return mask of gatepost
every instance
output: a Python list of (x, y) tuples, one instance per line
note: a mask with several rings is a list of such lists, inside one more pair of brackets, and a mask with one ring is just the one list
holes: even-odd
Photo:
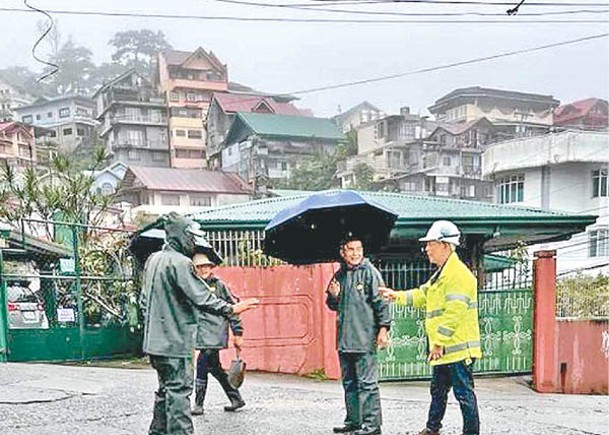
[(8, 239), (10, 232), (10, 227), (5, 224), (0, 222), (0, 363), (7, 363), (8, 347), (8, 318), (6, 288), (6, 281), (4, 278), (4, 272), (3, 249), (8, 247), (7, 239)]

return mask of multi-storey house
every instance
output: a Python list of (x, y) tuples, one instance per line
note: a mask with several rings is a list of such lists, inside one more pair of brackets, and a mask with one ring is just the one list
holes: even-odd
[(299, 109), (291, 102), (296, 98), (289, 96), (268, 96), (250, 93), (214, 93), (210, 105), (205, 124), (207, 135), (207, 154), (211, 169), (222, 167), (221, 158), (221, 153), (225, 138), (233, 122), (237, 112), (245, 113), (250, 112), (255, 113), (300, 116), (310, 116), (308, 111)]
[(14, 121), (0, 123), (0, 166), (7, 164), (18, 169), (28, 167), (34, 167), (36, 163), (36, 146), (34, 138), (34, 128), (30, 125)]
[(32, 103), (15, 109), (17, 115), (23, 123), (35, 125), (36, 142), (39, 155), (38, 162), (45, 164), (58, 152), (65, 154), (72, 154), (78, 147), (90, 148), (96, 144), (98, 137), (96, 128), (98, 123), (95, 119), (95, 102), (90, 98), (78, 95), (68, 95), (50, 98), (42, 97)]
[(599, 215), (596, 223), (588, 227), (584, 233), (576, 234), (571, 240), (536, 248), (557, 249), (558, 273), (580, 269), (609, 272), (609, 181), (609, 132), (564, 131), (535, 137), (515, 139), (494, 144), (483, 154), (482, 173), (495, 185), (494, 202), (520, 205), (587, 215)]
[(557, 107), (554, 112), (554, 125), (561, 128), (572, 129), (601, 130), (609, 128), (609, 104), (607, 100), (596, 98), (590, 98), (577, 101)]
[(99, 89), (94, 96), (97, 103), (98, 118), (101, 123), (100, 134), (112, 159), (112, 163), (122, 163), (126, 165), (136, 164), (140, 166), (169, 167), (170, 159), (167, 120), (167, 110), (164, 98), (158, 94), (149, 81), (134, 70), (130, 70), (119, 76)]
[(177, 51), (159, 52), (157, 66), (154, 76), (155, 85), (166, 97), (169, 118), (168, 122), (170, 134), (169, 140), (171, 157), (171, 166), (178, 168), (201, 168), (206, 167), (206, 134), (203, 123), (208, 111), (213, 92), (226, 92), (228, 88), (228, 74), (227, 67), (210, 51), (199, 48), (193, 52)]

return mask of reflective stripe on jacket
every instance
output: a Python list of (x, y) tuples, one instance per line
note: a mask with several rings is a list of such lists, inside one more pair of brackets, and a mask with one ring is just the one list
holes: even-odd
[(430, 363), (432, 365), (438, 365), (451, 363), (471, 358), (482, 358), (478, 315), (477, 282), (475, 276), (459, 258), (457, 254), (453, 252), (442, 268), (435, 273), (432, 278), (419, 288), (398, 293), (396, 299), (397, 305), (412, 305), (419, 308), (424, 308), (426, 312), (425, 324), (430, 348), (435, 345), (444, 346), (444, 354), (441, 358)]

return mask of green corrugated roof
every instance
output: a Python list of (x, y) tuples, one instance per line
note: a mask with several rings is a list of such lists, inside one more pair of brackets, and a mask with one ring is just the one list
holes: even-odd
[[(364, 197), (396, 212), (399, 216), (392, 234), (393, 238), (411, 239), (420, 237), (435, 219), (450, 219), (458, 225), (464, 234), (480, 235), (487, 239), (494, 239), (495, 243), (486, 243), (497, 247), (513, 246), (517, 241), (524, 241), (529, 243), (565, 239), (576, 233), (583, 231), (585, 227), (594, 223), (597, 216), (584, 216), (543, 210), (530, 207), (514, 206), (471, 201), (383, 192), (359, 192)], [(215, 208), (189, 215), (208, 229), (262, 229), (278, 211), (297, 203), (312, 193), (259, 200)]]
[(297, 116), (266, 114), (243, 112), (237, 112), (237, 118), (241, 120), (256, 134), (263, 136), (275, 136), (305, 138), (314, 138), (334, 140), (344, 140), (345, 136), (335, 123), (328, 119), (302, 116)]

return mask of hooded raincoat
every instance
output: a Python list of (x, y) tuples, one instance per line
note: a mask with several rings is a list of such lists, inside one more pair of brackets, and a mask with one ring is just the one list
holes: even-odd
[(215, 296), (207, 284), (196, 275), (191, 259), (195, 251), (194, 237), (189, 232), (193, 222), (172, 212), (165, 223), (166, 243), (162, 250), (152, 255), (145, 266), (143, 281), (143, 288), (140, 301), (145, 314), (143, 350), (146, 354), (171, 357), (190, 357), (195, 344), (198, 308), (230, 319), (235, 318), (230, 304)]

